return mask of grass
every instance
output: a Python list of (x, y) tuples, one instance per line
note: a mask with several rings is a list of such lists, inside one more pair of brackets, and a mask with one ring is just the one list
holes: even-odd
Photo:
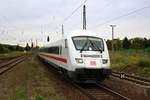
[[(50, 74), (48, 69), (47, 71), (44, 66), (40, 63), (37, 60), (36, 56), (34, 55), (28, 59), (24, 62), (14, 67), (13, 70), (8, 73), (7, 78), (6, 75), (0, 78), (0, 95), (1, 99), (0, 100), (66, 100), (66, 99), (61, 92), (57, 92), (59, 91), (56, 81), (55, 83), (55, 79), (51, 73)], [(8, 92), (5, 92), (6, 91)]]
[(46, 99), (42, 96), (37, 96), (36, 95), (35, 100), (44, 100)]
[(27, 100), (27, 98), (26, 91), (24, 87), (20, 87), (22, 88), (17, 89), (14, 95), (13, 99), (16, 100)]
[(15, 51), (13, 52), (12, 52), (0, 54), (0, 58), (10, 57), (14, 57), (19, 55), (26, 54), (23, 52)]
[(112, 69), (119, 71), (121, 71), (129, 73), (138, 75), (146, 77), (149, 77), (150, 75), (150, 49), (138, 50), (133, 50), (129, 49), (131, 50), (125, 50), (115, 51), (113, 54), (110, 50), (110, 53), (111, 63)]
[(143, 59), (138, 62), (137, 63), (138, 66), (145, 67), (150, 67), (150, 61), (146, 59), (144, 61)]

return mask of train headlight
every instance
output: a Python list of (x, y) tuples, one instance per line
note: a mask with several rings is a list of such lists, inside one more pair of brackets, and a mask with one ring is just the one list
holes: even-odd
[(107, 64), (108, 63), (108, 59), (102, 59), (103, 64)]
[(79, 58), (75, 58), (76, 62), (79, 63), (83, 63), (83, 59)]

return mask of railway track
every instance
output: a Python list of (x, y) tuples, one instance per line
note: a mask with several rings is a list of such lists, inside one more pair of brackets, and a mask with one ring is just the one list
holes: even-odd
[(131, 75), (125, 73), (113, 71), (112, 74), (113, 77), (115, 77), (119, 78), (123, 80), (127, 80), (134, 83), (147, 86), (150, 86), (150, 80), (142, 77), (137, 76), (133, 75), (135, 76)]
[[(106, 86), (99, 83), (93, 84), (77, 84), (72, 81), (69, 79), (63, 76), (62, 73), (58, 72), (57, 69), (53, 68), (55, 67), (49, 67), (48, 65), (50, 64), (44, 61), (42, 62), (46, 63), (46, 66), (48, 66), (51, 71), (52, 69), (52, 72), (58, 76), (59, 79), (60, 77), (60, 80), (65, 81), (67, 81), (63, 83), (65, 84), (66, 83), (70, 85), (71, 85), (71, 87), (78, 90), (83, 93), (83, 95), (89, 98), (89, 100), (130, 100), (130, 99), (110, 89), (106, 87)], [(41, 57), (40, 60), (43, 60)]]
[(17, 56), (13, 57), (8, 57), (0, 58), (0, 63), (2, 63), (9, 60), (19, 57), (20, 56)]
[(91, 84), (78, 84), (72, 83), (73, 86), (77, 88), (83, 93), (87, 96), (88, 96), (90, 100), (130, 100), (129, 98), (122, 95), (108, 88), (104, 85), (99, 83)]
[(17, 64), (25, 60), (26, 56), (16, 56), (18, 57), (14, 57), (10, 59), (9, 58), (6, 62), (6, 60), (0, 63), (0, 75), (12, 68)]

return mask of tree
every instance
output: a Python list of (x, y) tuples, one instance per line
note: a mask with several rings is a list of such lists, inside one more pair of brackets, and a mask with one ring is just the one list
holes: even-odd
[(34, 46), (33, 41), (31, 44), (31, 48), (35, 47)]
[(18, 43), (17, 45), (16, 47), (16, 51), (19, 51), (20, 48)]
[(148, 48), (148, 39), (144, 38), (143, 44), (144, 42), (143, 46), (144, 44), (144, 48)]
[(123, 40), (122, 45), (123, 48), (125, 49), (129, 49), (131, 44), (131, 43), (126, 36)]
[(135, 38), (131, 40), (131, 47), (134, 49), (143, 49), (144, 47), (144, 39), (142, 38)]
[(122, 47), (121, 40), (119, 39), (114, 39), (114, 49), (116, 50), (120, 50)]
[(0, 53), (3, 53), (4, 51), (3, 45), (1, 43), (0, 45)]
[(11, 45), (8, 45), (7, 48), (11, 51), (15, 51), (16, 49), (16, 47)]
[(10, 51), (6, 45), (0, 44), (0, 53), (8, 53)]
[(23, 51), (25, 49), (22, 47), (18, 45), (20, 44), (17, 44), (16, 47), (16, 49), (14, 50), (19, 51)]
[(107, 40), (106, 43), (109, 50), (113, 49), (111, 47), (112, 41), (111, 40)]
[(148, 41), (148, 46), (150, 49), (150, 38)]
[(31, 49), (28, 43), (27, 42), (25, 49), (27, 51), (29, 51)]

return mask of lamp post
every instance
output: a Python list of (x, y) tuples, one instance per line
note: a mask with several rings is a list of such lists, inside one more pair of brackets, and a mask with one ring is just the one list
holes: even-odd
[(112, 29), (112, 52), (114, 52), (114, 27), (116, 27), (116, 25), (110, 25), (110, 26)]

